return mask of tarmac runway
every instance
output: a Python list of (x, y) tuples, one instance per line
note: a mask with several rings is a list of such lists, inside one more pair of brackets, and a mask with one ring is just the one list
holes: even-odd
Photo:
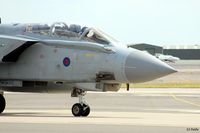
[(73, 117), (71, 113), (71, 106), (79, 100), (76, 98), (71, 98), (69, 94), (38, 94), (16, 93), (5, 93), (5, 97), (7, 101), (7, 106), (5, 111), (0, 117), (0, 133), (65, 133), (63, 132), (72, 133), (78, 133), (82, 132), (93, 133), (109, 133), (113, 132), (118, 133), (128, 133), (126, 132), (134, 133), (156, 133), (154, 132), (170, 133), (174, 132), (179, 133), (189, 132), (194, 133), (200, 133), (200, 89), (174, 89), (133, 89), (129, 92), (122, 90), (116, 93), (109, 92), (105, 93), (101, 93), (91, 92), (86, 95), (86, 99), (91, 108), (91, 114), (87, 117)]

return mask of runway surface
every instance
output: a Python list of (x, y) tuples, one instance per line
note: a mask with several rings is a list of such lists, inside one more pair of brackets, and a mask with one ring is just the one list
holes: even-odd
[(156, 133), (154, 132), (170, 133), (174, 132), (179, 133), (189, 132), (196, 133), (200, 133), (200, 89), (136, 89), (129, 92), (122, 90), (116, 93), (97, 93), (91, 92), (86, 95), (86, 99), (91, 108), (91, 113), (89, 117), (73, 117), (71, 113), (71, 106), (79, 100), (76, 98), (71, 98), (69, 94), (37, 94), (15, 93), (5, 93), (5, 97), (7, 101), (7, 106), (5, 112), (0, 117), (0, 132), (4, 133), (61, 133), (65, 132), (72, 133), (78, 133), (82, 132), (93, 133), (109, 133), (113, 132), (118, 133), (128, 132), (133, 133)]

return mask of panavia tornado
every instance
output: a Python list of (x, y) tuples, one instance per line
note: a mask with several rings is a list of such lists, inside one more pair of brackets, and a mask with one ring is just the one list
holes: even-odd
[(122, 83), (126, 83), (128, 87), (130, 83), (140, 83), (156, 79), (167, 75), (176, 72), (175, 69), (163, 62), (147, 53), (131, 48), (126, 45), (124, 45), (100, 30), (96, 28), (84, 27), (74, 24), (68, 25), (62, 22), (56, 22), (51, 25), (45, 24), (21, 24), (17, 23), (13, 24), (0, 24), (0, 114), (4, 111), (6, 104), (3, 94), (5, 91), (18, 92), (54, 93), (64, 93), (71, 92), (71, 97), (78, 97), (79, 101), (72, 106), (72, 114), (75, 116), (88, 116), (90, 112), (90, 108), (84, 99), (84, 97), (87, 91), (98, 91), (102, 92), (107, 91), (118, 91)]

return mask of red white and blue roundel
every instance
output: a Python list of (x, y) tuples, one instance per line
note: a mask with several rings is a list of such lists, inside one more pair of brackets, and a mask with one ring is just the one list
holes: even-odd
[(65, 57), (63, 60), (63, 63), (65, 67), (68, 67), (70, 64), (70, 58), (69, 57)]

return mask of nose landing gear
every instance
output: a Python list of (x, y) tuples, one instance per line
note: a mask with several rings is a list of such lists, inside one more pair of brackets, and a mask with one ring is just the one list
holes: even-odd
[(77, 103), (73, 105), (71, 111), (72, 109), (72, 113), (75, 117), (79, 117), (82, 116), (86, 117), (88, 116), (90, 112), (90, 108), (88, 104), (85, 102), (84, 97), (86, 94), (86, 92), (84, 90), (76, 88), (74, 88), (71, 95), (73, 97), (78, 97), (79, 99), (79, 103)]

